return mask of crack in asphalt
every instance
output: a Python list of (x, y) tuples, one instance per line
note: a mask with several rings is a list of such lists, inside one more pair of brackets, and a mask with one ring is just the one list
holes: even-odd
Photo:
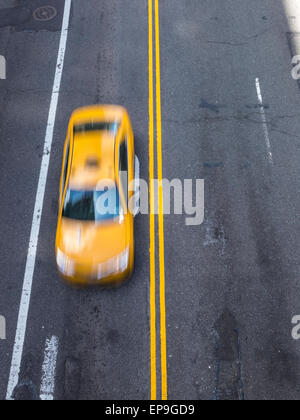
[[(165, 123), (170, 123), (184, 125), (195, 124), (199, 124), (205, 122), (231, 122), (235, 121), (239, 122), (255, 124), (255, 125), (262, 126), (263, 124), (260, 118), (260, 113), (256, 112), (253, 112), (240, 115), (236, 114), (232, 114), (227, 116), (220, 116), (222, 115), (214, 116), (209, 116), (207, 115), (203, 117), (195, 119), (179, 120), (169, 118), (164, 120)], [(293, 138), (300, 138), (300, 135), (285, 130), (278, 127), (278, 120), (290, 119), (295, 118), (299, 118), (300, 114), (290, 116), (292, 115), (274, 115), (268, 118), (267, 119), (267, 124), (272, 132), (275, 132), (286, 135)], [(259, 119), (254, 119), (255, 115)]]
[(245, 41), (240, 42), (228, 41), (208, 40), (206, 38), (206, 40), (202, 38), (206, 43), (211, 44), (228, 46), (233, 47), (241, 47), (246, 45), (250, 42), (259, 38), (270, 32), (275, 28), (277, 28), (277, 25), (273, 25), (273, 26), (263, 31), (251, 36), (247, 37)]

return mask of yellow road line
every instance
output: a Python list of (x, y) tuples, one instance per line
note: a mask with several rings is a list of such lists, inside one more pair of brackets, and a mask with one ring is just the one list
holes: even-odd
[(158, 168), (159, 194), (159, 242), (160, 284), (160, 316), (161, 338), (161, 372), (162, 394), (162, 400), (167, 400), (167, 357), (166, 334), (166, 310), (165, 287), (165, 262), (164, 239), (164, 210), (163, 206), (162, 165), (162, 134), (161, 101), (161, 84), (160, 61), (160, 42), (159, 19), (159, 0), (155, 0), (155, 34), (156, 56), (156, 91), (157, 135), (157, 162)]
[[(150, 324), (151, 346), (151, 400), (157, 400), (157, 369), (156, 346), (156, 286), (155, 231), (155, 193), (153, 181), (154, 179), (154, 66), (153, 23), (153, 0), (148, 0), (149, 28), (149, 184), (150, 206)], [(164, 238), (164, 218), (162, 178), (163, 174), (162, 167), (162, 129), (161, 106), (160, 44), (159, 21), (159, 1), (155, 0), (155, 43), (156, 87), (156, 113), (157, 135), (157, 158), (159, 189), (158, 192), (158, 205), (159, 213), (158, 217), (159, 237), (159, 275), (160, 285), (159, 289), (160, 299), (160, 334), (161, 356), (161, 388), (162, 400), (167, 400), (167, 357), (166, 334), (166, 310), (165, 287), (165, 261)]]
[(155, 220), (154, 207), (155, 199), (152, 180), (154, 179), (154, 92), (153, 85), (154, 87), (153, 76), (153, 11), (152, 0), (148, 0), (149, 8), (148, 12), (149, 26), (149, 184), (150, 206), (150, 320), (151, 352), (150, 356), (151, 360), (151, 399), (156, 401), (157, 395), (157, 383), (156, 360), (156, 294), (155, 261)]

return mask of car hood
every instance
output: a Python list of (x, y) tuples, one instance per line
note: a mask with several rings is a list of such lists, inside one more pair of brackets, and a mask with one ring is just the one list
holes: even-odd
[(59, 238), (57, 245), (61, 252), (70, 258), (84, 264), (87, 263), (94, 263), (98, 264), (106, 261), (122, 253), (128, 244), (128, 237), (127, 233), (126, 218), (122, 223), (116, 222), (97, 224), (90, 222), (83, 222), (71, 220), (63, 218), (59, 227)]

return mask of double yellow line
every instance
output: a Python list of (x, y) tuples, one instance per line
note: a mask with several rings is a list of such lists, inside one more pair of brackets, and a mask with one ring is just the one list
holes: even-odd
[[(153, 180), (154, 180), (155, 144), (154, 124), (155, 120), (154, 115), (154, 97), (156, 94), (156, 133), (157, 141), (156, 145), (157, 151), (157, 178), (159, 182), (158, 195), (158, 207), (159, 259), (159, 287), (160, 319), (160, 349), (161, 359), (160, 363), (161, 375), (161, 400), (167, 400), (167, 366), (166, 333), (166, 313), (165, 290), (165, 267), (164, 236), (163, 196), (162, 179), (162, 130), (161, 107), (160, 41), (159, 20), (159, 0), (148, 0), (149, 38), (149, 173), (150, 195), (150, 315), (151, 347), (151, 399), (154, 400), (158, 399), (157, 382), (157, 321), (156, 298), (156, 257), (155, 210), (155, 194)], [(155, 80), (156, 88), (154, 91), (154, 42), (153, 37), (155, 33)], [(155, 19), (153, 19), (153, 2), (155, 2)]]

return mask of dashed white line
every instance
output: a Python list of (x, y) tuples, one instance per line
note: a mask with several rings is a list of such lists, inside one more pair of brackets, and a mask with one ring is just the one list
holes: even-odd
[(65, 0), (63, 20), (55, 75), (50, 106), (43, 153), (33, 217), (24, 278), (15, 340), (7, 389), (6, 399), (12, 399), (14, 390), (18, 384), (23, 352), (31, 294), (38, 242), (42, 212), (51, 151), (58, 101), (64, 64), (65, 52), (67, 43), (70, 15), (72, 0)]
[(273, 165), (274, 161), (273, 162), (273, 157), (271, 143), (268, 129), (267, 120), (264, 107), (263, 104), (263, 100), (259, 78), (256, 78), (256, 86), (258, 101), (259, 101), (260, 111), (262, 121), (265, 140), (267, 150), (267, 154), (269, 162)]
[(6, 320), (4, 316), (0, 315), (0, 340), (6, 340)]
[(57, 361), (58, 347), (59, 341), (57, 337), (53, 336), (50, 340), (47, 338), (45, 348), (44, 360), (42, 368), (42, 376), (40, 392), (40, 399), (44, 401), (52, 401), (54, 398), (55, 383), (56, 367)]

